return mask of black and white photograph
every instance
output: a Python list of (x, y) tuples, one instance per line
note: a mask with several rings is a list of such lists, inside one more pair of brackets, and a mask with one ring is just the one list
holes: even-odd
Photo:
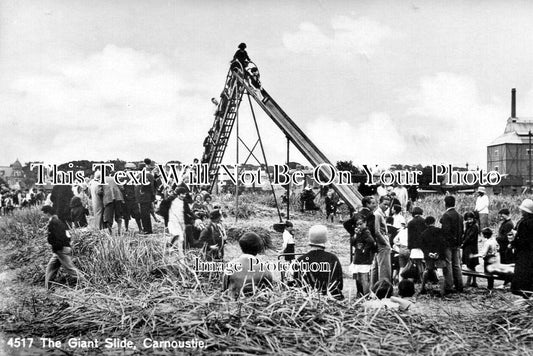
[(533, 355), (533, 9), (532, 1), (256, 0), (68, 0), (0, 0), (0, 356), (45, 355)]

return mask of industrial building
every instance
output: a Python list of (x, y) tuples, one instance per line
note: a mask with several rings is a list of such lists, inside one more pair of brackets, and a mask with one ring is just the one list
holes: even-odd
[(528, 186), (531, 184), (532, 166), (530, 151), (532, 147), (533, 131), (533, 118), (520, 118), (516, 116), (516, 89), (513, 88), (511, 94), (511, 116), (507, 119), (507, 123), (503, 134), (498, 137), (487, 146), (487, 169), (497, 171), (501, 174), (504, 179), (502, 182), (503, 187), (514, 187), (513, 192), (518, 187), (523, 185)]

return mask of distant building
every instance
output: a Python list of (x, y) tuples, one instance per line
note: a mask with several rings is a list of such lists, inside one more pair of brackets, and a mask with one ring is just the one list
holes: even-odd
[(25, 177), (24, 173), (22, 169), (22, 166), (18, 159), (9, 166), (0, 166), (0, 177), (6, 181), (10, 187), (15, 188), (20, 188), (22, 184), (21, 183)]
[[(508, 178), (514, 181), (513, 185), (521, 179), (523, 184), (529, 185), (530, 165), (532, 162), (528, 153), (531, 144), (533, 149), (533, 136), (529, 137), (533, 132), (533, 118), (520, 118), (516, 117), (516, 91), (513, 87), (512, 91), (511, 116), (507, 119), (507, 123), (503, 134), (498, 137), (487, 146), (487, 169), (497, 171), (505, 178)], [(533, 166), (530, 171), (533, 172)]]

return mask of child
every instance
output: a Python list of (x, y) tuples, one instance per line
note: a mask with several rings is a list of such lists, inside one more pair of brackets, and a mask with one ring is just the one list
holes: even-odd
[[(471, 258), (475, 258), (482, 257), (484, 261), (484, 273), (490, 273), (496, 272), (498, 271), (488, 266), (500, 266), (499, 259), (499, 245), (497, 241), (490, 228), (484, 228), (481, 232), (483, 236), (486, 240), (481, 252), (477, 254), (470, 255)], [(493, 288), (494, 280), (489, 280), (488, 284), (488, 288), (491, 289)]]
[[(445, 252), (447, 247), (447, 244), (440, 228), (435, 227), (435, 218), (431, 216), (425, 217), (425, 222), (428, 227), (421, 233), (421, 247), (424, 254), (426, 264), (426, 268), (423, 274), (420, 294), (427, 294), (426, 285), (431, 274), (436, 274), (436, 270), (440, 268), (442, 269), (446, 268)], [(444, 278), (440, 278), (440, 292), (443, 297), (445, 293), (445, 283)]]
[(283, 243), (281, 251), (281, 254), (285, 254), (285, 261), (289, 262), (295, 259), (294, 255), (295, 251), (294, 232), (294, 228), (293, 223), (287, 220), (285, 224), (283, 235)]
[(372, 292), (377, 299), (366, 301), (363, 305), (365, 306), (365, 310), (372, 309), (380, 309), (384, 307), (389, 309), (403, 311), (407, 311), (414, 303), (407, 299), (410, 298), (414, 295), (415, 290), (413, 281), (407, 279), (400, 281), (398, 289), (399, 297), (393, 296), (393, 286), (387, 280), (379, 280), (372, 288)]
[(397, 251), (398, 255), (398, 274), (400, 281), (404, 278), (399, 275), (399, 271), (403, 269), (407, 264), (409, 260), (410, 255), (410, 251), (408, 248), (408, 232), (406, 228), (405, 224), (401, 226), (394, 238), (392, 246), (394, 251)]
[(53, 254), (47, 266), (45, 276), (45, 288), (49, 289), (50, 280), (55, 277), (60, 267), (62, 266), (67, 274), (77, 282), (78, 276), (78, 271), (72, 263), (71, 256), (70, 237), (65, 225), (54, 213), (53, 208), (48, 205), (41, 207), (44, 214), (49, 218), (48, 229), (48, 241), (52, 247)]
[(353, 258), (352, 262), (354, 266), (352, 270), (356, 284), (357, 290), (359, 295), (365, 295), (369, 293), (370, 275), (370, 270), (373, 260), (376, 243), (369, 230), (367, 227), (366, 220), (362, 215), (358, 214), (354, 218), (356, 225), (355, 234), (351, 239), (351, 249), (354, 249)]
[(399, 283), (398, 288), (398, 293), (399, 297), (391, 296), (390, 299), (393, 302), (397, 304), (400, 311), (405, 311), (409, 310), (414, 303), (410, 299), (415, 295), (415, 289), (414, 282), (408, 279), (404, 279)]

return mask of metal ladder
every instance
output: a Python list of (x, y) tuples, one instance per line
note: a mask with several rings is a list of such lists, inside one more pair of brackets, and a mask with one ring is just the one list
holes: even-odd
[[(224, 90), (221, 96), (227, 95), (227, 102), (224, 112), (221, 117), (222, 123), (218, 132), (214, 131), (215, 138), (213, 147), (210, 152), (208, 171), (210, 186), (209, 191), (212, 191), (217, 181), (217, 176), (220, 164), (224, 155), (231, 133), (244, 92), (245, 88), (240, 82), (236, 80), (232, 69), (230, 69), (227, 74), (225, 86)], [(223, 105), (222, 101), (219, 105)]]

